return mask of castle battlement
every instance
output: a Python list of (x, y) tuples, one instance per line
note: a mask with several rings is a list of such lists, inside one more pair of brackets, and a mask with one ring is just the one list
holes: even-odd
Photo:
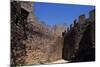
[(95, 10), (93, 10), (89, 12), (89, 17), (90, 21), (95, 21)]
[(84, 15), (80, 15), (79, 18), (79, 23), (81, 24), (85, 23), (85, 15), (83, 14)]
[(92, 9), (89, 13), (89, 17), (87, 18), (86, 19), (85, 14), (83, 14), (78, 17), (78, 22), (76, 18), (74, 21), (74, 24), (70, 24), (70, 28), (68, 28), (69, 31), (73, 28), (77, 26), (77, 24), (80, 25), (84, 25), (82, 24), (86, 23), (87, 20), (91, 22), (94, 22), (95, 20), (95, 8), (93, 11)]
[(74, 61), (76, 62), (85, 61), (84, 59), (91, 61), (94, 61), (95, 59), (95, 10), (93, 10), (89, 12), (89, 17), (87, 18), (86, 19), (84, 14), (79, 16), (78, 24), (76, 19), (75, 18), (74, 23), (74, 27), (72, 27), (73, 23), (72, 25), (71, 23), (69, 28), (67, 28), (67, 31), (70, 27), (70, 30), (66, 33), (63, 35), (64, 39), (64, 43), (63, 52), (64, 50), (63, 56), (64, 60), (68, 60), (73, 62)]

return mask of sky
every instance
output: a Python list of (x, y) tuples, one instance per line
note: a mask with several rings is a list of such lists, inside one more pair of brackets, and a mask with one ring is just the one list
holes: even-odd
[(95, 6), (83, 5), (79, 5), (65, 4), (51, 3), (38, 2), (34, 2), (34, 4), (33, 4), (36, 17), (41, 21), (46, 23), (48, 25), (52, 26), (56, 24), (64, 24), (68, 25), (66, 26), (69, 27), (69, 25), (73, 23), (74, 19), (78, 19), (79, 16), (83, 14), (87, 15), (85, 16), (88, 17), (89, 11), (93, 10), (94, 8), (95, 10)]

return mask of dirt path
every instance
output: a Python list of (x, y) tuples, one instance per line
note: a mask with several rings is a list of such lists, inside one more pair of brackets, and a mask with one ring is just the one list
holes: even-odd
[(53, 64), (64, 63), (68, 63), (68, 61), (61, 59), (62, 60), (58, 60), (50, 63), (44, 63), (47, 64)]

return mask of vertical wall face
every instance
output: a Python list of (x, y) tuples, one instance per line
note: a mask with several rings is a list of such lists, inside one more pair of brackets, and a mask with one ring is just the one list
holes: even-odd
[[(26, 36), (27, 29), (26, 31), (27, 22), (27, 18), (30, 12), (32, 12), (32, 6), (31, 8), (29, 3), (28, 5), (26, 1), (23, 7), (23, 3), (25, 2), (17, 1), (11, 1), (11, 65), (24, 65), (25, 63), (26, 49), (26, 44), (22, 42), (25, 41), (27, 38), (27, 34)], [(26, 6), (30, 6), (26, 8), (25, 9)]]
[(14, 2), (11, 2), (11, 65), (17, 65), (24, 64), (25, 49), (25, 44), (24, 44), (21, 42), (25, 39), (24, 35), (25, 36), (24, 32), (26, 32), (24, 30), (25, 28), (23, 23), (20, 22), (22, 22), (22, 18), (21, 14), (22, 16), (21, 11), (20, 3), (16, 1), (12, 1)]
[[(94, 25), (92, 24), (95, 22), (90, 22), (90, 24), (85, 28), (87, 29), (83, 32), (83, 36), (81, 40), (80, 41), (79, 45), (79, 49), (77, 53), (76, 58), (75, 57), (74, 61), (80, 61), (78, 62), (84, 61), (82, 62), (87, 61), (95, 61), (95, 48), (94, 44), (95, 44), (92, 39), (94, 35), (95, 36), (94, 34), (93, 35), (92, 37), (91, 34), (94, 33), (96, 32), (93, 31), (93, 27), (90, 27)], [(92, 31), (91, 32), (91, 30), (92, 30)]]
[(60, 37), (54, 37), (55, 35), (48, 34), (50, 33), (49, 29), (44, 26), (46, 25), (44, 25), (39, 21), (38, 20), (33, 14), (33, 8), (32, 3), (29, 2), (13, 1), (11, 3), (11, 65), (26, 65), (37, 64), (41, 64), (50, 62), (61, 59), (62, 57), (62, 53), (63, 39)]
[(75, 53), (76, 46), (78, 43), (79, 38), (77, 37), (79, 37), (78, 34), (79, 36), (77, 28), (73, 29), (72, 27), (71, 31), (69, 31), (65, 34), (64, 41), (63, 55), (63, 59), (70, 61), (73, 56), (74, 56), (74, 51)]
[(94, 48), (95, 46), (95, 10), (91, 10), (93, 11), (90, 11), (89, 15), (90, 21), (93, 23), (90, 25), (91, 31), (90, 29), (90, 34), (92, 41)]
[(93, 10), (89, 12), (89, 17), (90, 21), (95, 21), (95, 10)]
[(91, 21), (87, 21), (85, 18), (85, 15), (83, 15), (79, 16), (79, 23), (76, 24), (76, 26), (75, 24), (73, 28), (68, 31), (65, 35), (64, 40), (64, 47), (63, 54), (64, 52), (63, 57), (66, 61), (67, 60), (74, 62), (82, 62), (91, 61), (95, 61), (95, 20), (94, 22), (95, 18), (95, 11), (93, 10), (94, 11), (90, 11), (89, 15), (90, 15), (89, 19), (87, 19)]
[(55, 32), (55, 36), (60, 37), (62, 36), (62, 32), (66, 31), (66, 26), (62, 25), (58, 25), (55, 27), (54, 34)]

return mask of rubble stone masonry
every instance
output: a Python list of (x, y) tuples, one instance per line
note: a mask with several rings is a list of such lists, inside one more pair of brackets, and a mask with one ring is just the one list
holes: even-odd
[(72, 24), (71, 24), (69, 29), (68, 27), (66, 31), (66, 26), (57, 26), (52, 29), (52, 30), (40, 21), (39, 21), (34, 14), (34, 8), (33, 6), (34, 2), (32, 3), (33, 2), (20, 1), (16, 1), (12, 0), (11, 3), (11, 66), (29, 65), (36, 64), (42, 64), (49, 63), (53, 61), (60, 60), (58, 59), (63, 59), (71, 62), (82, 61), (94, 61), (95, 59), (95, 10), (90, 11), (89, 16), (89, 18), (85, 18), (85, 15), (83, 15), (79, 16), (79, 20), (77, 22), (76, 18), (74, 21), (74, 25)]
[(75, 19), (74, 24), (72, 28), (72, 23), (70, 29), (66, 34), (65, 32), (64, 39), (63, 56), (63, 59), (67, 60), (71, 62), (79, 62), (83, 61), (81, 62), (88, 61), (95, 61), (95, 10), (93, 10), (89, 12), (89, 18), (85, 18), (85, 15), (80, 15), (79, 17), (79, 21), (76, 21)]
[(62, 58), (62, 52), (63, 42), (63, 38), (58, 36), (56, 37), (51, 33), (50, 35), (50, 30), (35, 17), (34, 14), (33, 3), (27, 2), (15, 1), (11, 1), (11, 64), (12, 66), (19, 65), (27, 65), (38, 64), (42, 64), (58, 60)]

